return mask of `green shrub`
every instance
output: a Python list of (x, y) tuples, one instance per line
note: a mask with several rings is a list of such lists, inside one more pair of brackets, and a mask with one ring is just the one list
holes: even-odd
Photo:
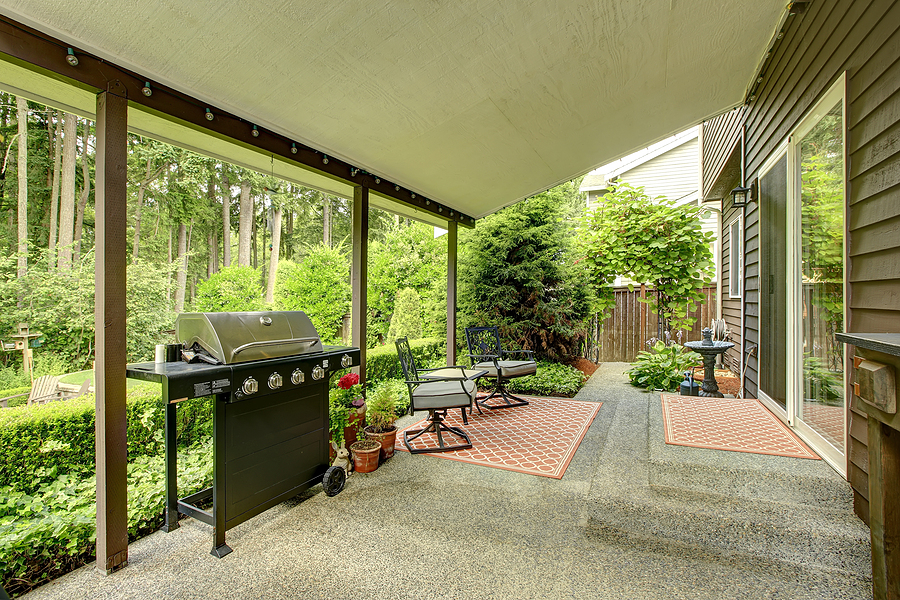
[[(55, 475), (30, 495), (10, 487), (0, 487), (0, 583), (11, 595), (17, 595), (86, 563), (94, 558), (96, 534), (95, 472), (80, 476), (70, 474)], [(159, 528), (162, 522), (165, 487), (164, 456), (141, 456), (128, 465), (128, 532), (131, 541)], [(210, 486), (212, 478), (212, 457), (211, 438), (206, 437), (178, 456), (179, 498)]]
[[(584, 384), (585, 380), (584, 374), (576, 368), (560, 363), (538, 361), (536, 375), (514, 378), (508, 382), (507, 389), (516, 394), (528, 394), (540, 396), (573, 397), (581, 388)], [(481, 384), (486, 385), (492, 380), (483, 379)]]
[[(395, 344), (387, 344), (374, 348), (368, 349), (366, 354), (367, 376), (367, 385), (372, 385), (378, 382), (393, 379), (404, 380)], [(426, 338), (410, 341), (410, 348), (420, 368), (425, 368), (439, 360), (442, 364), (445, 360), (445, 340), (438, 338)]]
[(421, 301), (418, 292), (412, 288), (402, 288), (397, 294), (387, 338), (389, 344), (393, 342), (400, 337), (406, 337), (411, 340), (420, 339), (422, 335)]
[(323, 244), (319, 244), (305, 248), (305, 255), (302, 262), (280, 261), (278, 266), (274, 296), (275, 305), (280, 310), (302, 310), (308, 315), (324, 343), (333, 343), (338, 340), (343, 316), (350, 311), (351, 299), (351, 292), (349, 280), (350, 270), (349, 257), (339, 248), (331, 248)]
[(664, 342), (659, 341), (653, 346), (652, 351), (642, 351), (638, 353), (637, 359), (626, 373), (629, 377), (633, 385), (654, 390), (659, 389), (671, 392), (677, 391), (680, 384), (684, 379), (684, 372), (696, 366), (700, 365), (702, 361), (700, 355), (678, 345), (666, 346)]
[[(0, 410), (0, 448), (4, 449), (0, 456), (0, 486), (7, 486), (25, 493), (33, 493), (45, 483), (47, 473), (66, 473), (81, 474), (93, 471), (95, 463), (95, 426), (94, 421), (95, 399), (92, 393), (79, 398), (34, 406), (22, 406)], [(146, 384), (129, 390), (126, 402), (127, 434), (129, 459), (161, 453), (164, 409), (160, 395), (160, 386)], [(211, 398), (199, 398), (179, 403), (178, 412), (179, 445), (188, 445), (210, 433), (213, 404)]]
[(205, 312), (256, 311), (266, 309), (259, 274), (257, 270), (247, 266), (229, 266), (222, 269), (197, 285), (197, 294), (193, 304), (196, 311)]
[(404, 380), (400, 379), (391, 379), (382, 381), (375, 385), (369, 395), (369, 399), (375, 396), (385, 396), (392, 399), (394, 406), (394, 411), (398, 417), (406, 414), (409, 406), (409, 398), (408, 387)]
[(6, 398), (21, 394), (26, 394), (15, 398), (10, 398), (7, 402), (7, 407), (11, 408), (14, 407), (25, 405), (32, 386), (26, 385), (7, 389), (0, 391), (0, 398)]

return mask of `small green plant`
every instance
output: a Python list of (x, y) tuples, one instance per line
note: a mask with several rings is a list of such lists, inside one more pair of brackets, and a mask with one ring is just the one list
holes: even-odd
[(652, 346), (652, 351), (642, 351), (638, 353), (637, 359), (626, 373), (629, 377), (633, 385), (654, 390), (677, 391), (679, 384), (684, 378), (684, 372), (702, 364), (700, 355), (677, 345), (667, 346), (661, 340)]
[(373, 433), (384, 433), (393, 429), (397, 418), (396, 405), (396, 388), (389, 381), (371, 390), (366, 401), (366, 409), (367, 407), (366, 420)]

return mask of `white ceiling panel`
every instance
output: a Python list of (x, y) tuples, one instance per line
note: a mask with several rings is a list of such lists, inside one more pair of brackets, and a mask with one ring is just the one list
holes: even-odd
[(611, 0), (539, 2), (392, 0), (370, 3), (342, 0), (320, 3), (291, 0), (66, 0), (0, 0), (1, 13), (189, 95), (391, 180), (467, 214), (479, 217), (659, 140), (739, 103), (786, 5), (785, 0)]

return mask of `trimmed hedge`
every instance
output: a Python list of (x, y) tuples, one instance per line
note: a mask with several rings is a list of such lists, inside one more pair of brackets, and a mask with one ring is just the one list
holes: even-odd
[[(391, 379), (404, 379), (395, 345), (393, 343), (366, 350), (366, 368), (367, 386)], [(410, 348), (419, 366), (424, 368), (445, 357), (446, 340), (438, 338), (425, 338), (409, 341)]]
[[(65, 473), (92, 473), (95, 467), (95, 397), (91, 393), (79, 398), (33, 406), (22, 406), (0, 410), (0, 486), (9, 486), (18, 491), (33, 495), (47, 479)], [(160, 385), (146, 384), (129, 390), (126, 402), (127, 436), (129, 462), (138, 457), (158, 454), (162, 451), (164, 413)], [(190, 445), (210, 433), (213, 406), (211, 398), (199, 398), (180, 403), (178, 411), (179, 446)]]

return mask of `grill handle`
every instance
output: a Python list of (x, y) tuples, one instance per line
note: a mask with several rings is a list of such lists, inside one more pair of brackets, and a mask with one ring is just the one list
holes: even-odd
[(282, 345), (300, 343), (306, 343), (312, 345), (319, 341), (319, 337), (304, 337), (300, 338), (294, 338), (278, 340), (258, 341), (252, 342), (239, 346), (233, 350), (232, 354), (236, 355), (245, 350), (256, 347), (260, 347)]

